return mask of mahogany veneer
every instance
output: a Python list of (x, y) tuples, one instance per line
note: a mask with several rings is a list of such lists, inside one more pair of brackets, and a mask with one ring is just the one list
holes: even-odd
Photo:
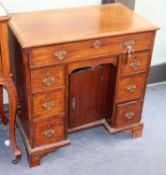
[(68, 145), (71, 142), (67, 139), (69, 133), (100, 125), (104, 125), (109, 133), (114, 133), (124, 131), (132, 132), (134, 138), (141, 137), (143, 129), (143, 124), (141, 121), (141, 116), (153, 47), (156, 32), (159, 28), (131, 11), (122, 5), (117, 3), (117, 4), (102, 5), (69, 9), (53, 10), (13, 14), (10, 22), (11, 38), (12, 42), (11, 47), (14, 52), (12, 59), (15, 79), (17, 84), (19, 95), (18, 112), (18, 124), (25, 141), (30, 167), (40, 165), (40, 159), (48, 153), (54, 151), (60, 147)]

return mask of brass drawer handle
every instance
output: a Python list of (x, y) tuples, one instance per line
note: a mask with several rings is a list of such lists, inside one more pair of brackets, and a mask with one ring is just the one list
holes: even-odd
[(132, 69), (136, 69), (140, 66), (140, 62), (138, 61), (131, 63), (130, 66)]
[(50, 110), (55, 107), (55, 104), (52, 102), (47, 102), (43, 104), (43, 108), (47, 110)]
[(52, 137), (55, 133), (55, 131), (53, 130), (47, 130), (43, 132), (43, 135), (46, 137)]
[(55, 78), (51, 76), (48, 76), (44, 78), (43, 81), (44, 85), (48, 86), (52, 85), (55, 80)]
[(128, 120), (133, 118), (135, 114), (134, 112), (129, 112), (124, 115), (127, 120), (128, 118)]
[(126, 88), (128, 92), (133, 93), (136, 89), (137, 88), (136, 85), (133, 85), (129, 86)]
[(134, 50), (133, 46), (135, 43), (135, 41), (134, 40), (130, 40), (125, 42), (124, 43), (125, 48), (124, 55), (128, 54), (127, 55), (129, 59), (131, 57), (131, 53), (135, 51)]
[(99, 49), (101, 45), (101, 42), (98, 40), (96, 40), (93, 45), (95, 49)]
[(67, 53), (65, 50), (58, 50), (60, 51), (56, 51), (54, 55), (55, 55), (55, 56), (58, 60), (62, 60), (66, 57)]

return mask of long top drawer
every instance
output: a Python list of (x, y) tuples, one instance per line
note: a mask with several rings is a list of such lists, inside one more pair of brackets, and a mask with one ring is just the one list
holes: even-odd
[(54, 45), (42, 47), (33, 48), (31, 54), (31, 66), (33, 67), (45, 65), (49, 65), (56, 64), (73, 61), (85, 58), (103, 55), (110, 54), (124, 53), (126, 49), (126, 47), (125, 42), (130, 42), (134, 44), (132, 46), (134, 51), (144, 50), (149, 49), (151, 48), (151, 44), (153, 33), (151, 32), (146, 32), (148, 33), (143, 33), (135, 34), (120, 36), (104, 38), (93, 40), (84, 41)]

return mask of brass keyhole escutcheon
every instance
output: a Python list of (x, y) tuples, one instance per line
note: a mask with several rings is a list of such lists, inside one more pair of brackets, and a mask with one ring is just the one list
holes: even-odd
[(140, 66), (141, 63), (140, 62), (135, 55), (134, 60), (130, 65), (131, 68), (135, 70), (136, 69)]
[(98, 40), (96, 40), (93, 45), (95, 49), (99, 49), (101, 46), (101, 42)]
[(76, 108), (76, 98), (72, 98), (71, 103), (71, 107), (74, 111)]

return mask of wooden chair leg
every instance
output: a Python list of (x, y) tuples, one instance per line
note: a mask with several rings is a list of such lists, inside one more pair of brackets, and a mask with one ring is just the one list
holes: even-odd
[(8, 91), (9, 97), (10, 109), (9, 116), (10, 136), (11, 144), (15, 154), (16, 158), (16, 160), (13, 160), (14, 165), (15, 164), (18, 163), (18, 162), (21, 158), (21, 152), (16, 142), (15, 129), (16, 111), (17, 95), (17, 93), (16, 88), (12, 79), (7, 82), (6, 87)]
[(2, 123), (5, 125), (8, 124), (8, 119), (5, 115), (3, 101), (3, 87), (4, 86), (0, 85), (0, 114), (2, 119)]

